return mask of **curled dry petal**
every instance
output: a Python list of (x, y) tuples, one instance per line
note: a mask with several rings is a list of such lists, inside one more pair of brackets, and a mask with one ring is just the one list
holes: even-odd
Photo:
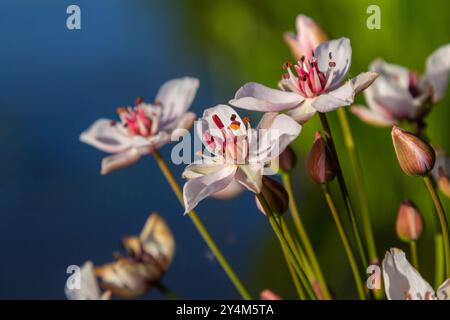
[(435, 161), (435, 153), (432, 147), (426, 142), (414, 134), (398, 127), (394, 126), (391, 133), (394, 147), (397, 158), (402, 169), (407, 175), (414, 176), (425, 176), (434, 167)]

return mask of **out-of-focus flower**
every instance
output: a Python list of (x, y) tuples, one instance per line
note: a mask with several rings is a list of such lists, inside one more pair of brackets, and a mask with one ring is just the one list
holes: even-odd
[(301, 126), (287, 116), (274, 113), (266, 113), (256, 129), (251, 129), (248, 119), (241, 119), (234, 109), (226, 105), (220, 105), (205, 110), (202, 119), (198, 122), (197, 133), (201, 138), (206, 149), (212, 156), (202, 154), (202, 159), (193, 163), (186, 168), (183, 174), (184, 178), (188, 179), (183, 188), (183, 193), (186, 213), (192, 210), (200, 201), (213, 194), (226, 188), (233, 181), (237, 181), (254, 193), (260, 193), (262, 186), (262, 176), (265, 165), (275, 158), (297, 137), (301, 130)]
[(160, 148), (171, 141), (171, 135), (178, 129), (188, 129), (192, 126), (195, 119), (195, 114), (187, 111), (193, 101), (200, 82), (196, 78), (185, 77), (171, 80), (163, 84), (158, 92), (154, 104), (149, 104), (138, 98), (134, 107), (121, 107), (117, 109), (120, 118), (120, 122), (107, 119), (99, 119), (80, 135), (80, 140), (96, 148), (113, 155), (107, 157), (102, 160), (101, 173), (106, 174), (134, 163), (142, 156)]
[(66, 295), (69, 300), (109, 300), (111, 297), (111, 292), (109, 291), (101, 292), (95, 273), (94, 264), (90, 261), (86, 261), (83, 265), (80, 270), (79, 276), (80, 276), (79, 288), (69, 288), (66, 283), (65, 292)]
[(282, 300), (282, 299), (279, 295), (275, 293), (272, 290), (268, 289), (264, 289), (266, 290), (261, 291), (260, 295), (260, 299), (263, 300)]
[(295, 65), (293, 71), (290, 63), (283, 65), (287, 72), (279, 83), (280, 90), (272, 89), (257, 83), (247, 83), (237, 91), (234, 99), (230, 101), (231, 105), (245, 109), (266, 112), (270, 111), (274, 112), (285, 111), (299, 123), (303, 123), (309, 120), (316, 112), (329, 112), (343, 106), (352, 105), (355, 94), (367, 88), (379, 75), (375, 72), (362, 73), (347, 82), (342, 83), (350, 67), (352, 51), (349, 38), (341, 38), (336, 40), (322, 43), (315, 49), (313, 57), (309, 59), (303, 58)]
[(435, 152), (429, 144), (414, 134), (401, 128), (394, 126), (391, 133), (394, 147), (397, 158), (402, 169), (408, 176), (424, 176), (431, 171), (435, 163)]
[(387, 252), (382, 263), (383, 271), (384, 284), (386, 295), (389, 300), (450, 300), (450, 279), (447, 279), (438, 289), (436, 293), (428, 282), (423, 279), (419, 273), (407, 260), (404, 251), (392, 247), (389, 252)]
[[(262, 180), (263, 184), (262, 193), (264, 197), (269, 205), (272, 211), (277, 214), (280, 215), (286, 212), (288, 208), (289, 204), (289, 198), (288, 194), (283, 185), (276, 181), (266, 176), (264, 176)], [(259, 210), (264, 214), (266, 214), (262, 206), (257, 197), (256, 198), (256, 204)]]
[(350, 110), (362, 120), (370, 124), (380, 126), (391, 126), (398, 123), (403, 120), (412, 121), (418, 120), (427, 114), (430, 110), (431, 106), (439, 101), (444, 97), (447, 86), (450, 69), (450, 44), (438, 47), (428, 58), (426, 62), (426, 70), (424, 75), (420, 77), (418, 73), (409, 70), (401, 66), (387, 63), (380, 58), (371, 63), (369, 69), (380, 74), (380, 76), (374, 84), (364, 92), (366, 101), (368, 108), (361, 106), (353, 106)]
[(284, 39), (296, 59), (300, 60), (303, 55), (307, 60), (311, 59), (315, 49), (319, 44), (328, 40), (328, 36), (320, 26), (316, 22), (306, 15), (301, 14), (296, 17), (296, 28), (297, 34), (290, 32), (286, 32), (284, 35)]
[(413, 202), (407, 199), (402, 202), (402, 203), (399, 209), (396, 222), (396, 232), (398, 237), (402, 240), (407, 242), (414, 241), (418, 240), (422, 233), (423, 229), (423, 219), (421, 213)]
[(337, 170), (335, 161), (331, 151), (326, 141), (322, 136), (320, 132), (316, 132), (315, 139), (314, 143), (309, 153), (305, 164), (307, 173), (313, 181), (319, 184), (327, 183), (333, 180), (336, 174), (336, 170)]
[(432, 171), (433, 176), (438, 183), (439, 189), (448, 197), (450, 197), (450, 157), (448, 157), (444, 149), (440, 147), (435, 148), (436, 156), (436, 162), (434, 167)]

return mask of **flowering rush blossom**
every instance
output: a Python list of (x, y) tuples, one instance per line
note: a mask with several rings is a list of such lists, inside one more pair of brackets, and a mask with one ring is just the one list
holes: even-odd
[(96, 148), (113, 155), (107, 157), (102, 160), (101, 173), (106, 174), (134, 163), (142, 156), (160, 148), (171, 141), (171, 135), (178, 129), (187, 129), (191, 128), (195, 119), (195, 114), (187, 111), (193, 100), (200, 83), (196, 78), (185, 77), (171, 80), (163, 84), (158, 92), (154, 103), (150, 104), (138, 98), (134, 107), (121, 107), (117, 109), (120, 120), (119, 122), (107, 119), (99, 119), (80, 135), (80, 140)]
[(403, 251), (392, 247), (386, 254), (382, 264), (385, 289), (387, 298), (390, 300), (450, 300), (450, 279), (447, 279), (438, 289), (436, 293), (428, 282), (423, 279), (419, 273), (408, 261)]
[(304, 56), (293, 66), (288, 62), (283, 66), (286, 72), (279, 84), (280, 90), (272, 89), (260, 84), (251, 82), (246, 84), (238, 90), (230, 104), (236, 107), (264, 112), (276, 112), (285, 111), (299, 123), (303, 123), (309, 120), (317, 111), (323, 113), (332, 111), (340, 107), (353, 104), (355, 94), (367, 88), (379, 75), (375, 72), (365, 72), (343, 83), (351, 64), (352, 49), (348, 38), (341, 38), (336, 40), (321, 43), (314, 51), (310, 59)]
[(297, 34), (290, 32), (286, 32), (284, 35), (284, 39), (287, 44), (297, 60), (300, 60), (303, 55), (307, 60), (311, 60), (315, 49), (317, 48), (319, 44), (328, 40), (328, 36), (318, 24), (314, 20), (307, 16), (301, 14), (296, 17), (296, 26)]
[(206, 150), (210, 154), (202, 153), (202, 159), (196, 161), (188, 166), (183, 173), (183, 177), (189, 180), (184, 184), (183, 193), (186, 213), (190, 211), (202, 200), (215, 193), (224, 189), (235, 180), (251, 191), (257, 194), (261, 192), (262, 184), (262, 177), (265, 165), (278, 156), (299, 134), (301, 130), (301, 126), (288, 116), (275, 113), (265, 113), (256, 129), (251, 128), (248, 118), (241, 119), (234, 109), (226, 105), (219, 105), (205, 110), (202, 118), (197, 123), (197, 134), (201, 139)]
[(450, 43), (438, 48), (427, 58), (425, 74), (421, 76), (417, 73), (399, 65), (391, 64), (379, 59), (372, 62), (369, 69), (380, 74), (378, 80), (364, 92), (366, 101), (368, 108), (361, 106), (352, 106), (351, 111), (362, 120), (370, 124), (378, 126), (391, 126), (403, 120), (412, 121), (418, 120), (424, 116), (430, 111), (430, 107), (438, 102), (444, 97), (447, 86), (450, 69)]

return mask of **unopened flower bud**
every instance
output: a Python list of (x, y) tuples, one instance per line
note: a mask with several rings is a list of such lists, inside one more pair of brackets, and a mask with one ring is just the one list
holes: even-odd
[(399, 209), (396, 224), (396, 231), (397, 235), (401, 240), (406, 242), (415, 241), (419, 238), (422, 233), (423, 229), (423, 221), (422, 216), (418, 209), (412, 201), (408, 200), (404, 200)]
[(279, 165), (281, 169), (285, 172), (291, 172), (295, 167), (297, 162), (297, 158), (295, 153), (292, 148), (289, 145), (279, 156)]
[(306, 160), (306, 171), (313, 181), (317, 183), (322, 184), (327, 183), (333, 180), (336, 174), (336, 166), (334, 158), (328, 145), (326, 141), (322, 136), (320, 132), (316, 132), (315, 140), (310, 152)]
[(450, 197), (450, 157), (448, 157), (446, 151), (441, 147), (435, 147), (436, 160), (435, 165), (431, 173), (437, 182), (440, 189), (447, 197)]
[(279, 295), (275, 293), (272, 290), (268, 289), (264, 289), (266, 290), (261, 291), (260, 295), (260, 299), (263, 300), (282, 300), (282, 299)]
[(438, 180), (438, 185), (441, 191), (448, 197), (450, 197), (450, 181), (448, 177), (444, 175), (441, 175)]
[(395, 151), (397, 158), (402, 169), (408, 176), (425, 176), (433, 167), (435, 163), (435, 153), (432, 147), (426, 142), (414, 134), (398, 127), (394, 126), (391, 133)]
[[(277, 181), (267, 177), (268, 176), (263, 176), (263, 185), (261, 193), (263, 195), (273, 212), (277, 214), (282, 214), (287, 211), (289, 204), (289, 198), (288, 194), (283, 186)], [(258, 208), (262, 213), (266, 214), (261, 204), (256, 197), (256, 204)]]

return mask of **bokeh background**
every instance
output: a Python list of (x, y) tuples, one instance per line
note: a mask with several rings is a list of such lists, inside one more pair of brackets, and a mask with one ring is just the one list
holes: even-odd
[[(67, 265), (83, 263), (88, 258), (98, 265), (110, 261), (123, 236), (138, 233), (150, 212), (157, 211), (168, 220), (177, 241), (177, 256), (163, 282), (184, 298), (239, 298), (236, 293), (183, 212), (151, 157), (145, 158), (133, 166), (103, 177), (99, 173), (102, 153), (78, 141), (79, 133), (99, 117), (113, 117), (116, 106), (131, 104), (138, 95), (151, 100), (161, 83), (173, 77), (188, 75), (199, 77), (201, 86), (192, 108), (199, 115), (204, 108), (228, 101), (239, 86), (248, 81), (255, 81), (274, 86), (282, 74), (281, 65), (292, 57), (281, 39), (284, 31), (293, 30), (296, 14), (303, 13), (312, 16), (334, 37), (347, 36), (352, 40), (353, 56), (351, 75), (366, 70), (370, 61), (378, 56), (423, 72), (425, 59), (435, 48), (450, 41), (449, 1), (443, 0), (350, 1), (346, 0), (248, 0), (128, 1), (110, 0), (44, 1), (4, 0), (0, 2), (0, 141), (2, 148), (0, 162), (0, 298), (63, 299)], [(380, 257), (391, 246), (406, 248), (395, 236), (394, 224), (399, 203), (407, 196), (416, 202), (426, 218), (426, 232), (419, 242), (419, 254), (424, 276), (433, 284), (433, 210), (422, 181), (404, 176), (397, 164), (391, 143), (389, 130), (370, 127), (349, 115), (363, 164), (372, 218)], [(198, 208), (201, 217), (235, 268), (255, 296), (262, 289), (268, 287), (288, 298), (294, 298), (294, 291), (274, 237), (264, 216), (255, 209), (253, 195), (246, 193), (231, 201), (205, 200)], [(303, 160), (320, 125), (315, 119), (307, 124), (295, 145), (299, 158), (299, 164), (294, 174), (296, 193), (306, 225), (332, 290), (341, 298), (356, 298), (352, 277), (342, 247), (319, 188), (308, 181), (303, 170)], [(429, 136), (434, 143), (450, 148), (449, 135), (450, 100), (448, 95), (429, 116)], [(354, 182), (336, 116), (331, 114), (331, 122), (348, 182), (353, 190)], [(69, 31), (66, 27), (66, 7), (71, 4), (80, 5), (82, 14), (82, 31)], [(370, 30), (366, 28), (367, 8), (372, 3), (381, 7), (381, 30)], [(162, 298), (158, 292), (153, 291), (146, 298)], [(173, 167), (178, 177), (184, 168)], [(443, 199), (446, 208), (450, 210), (450, 200)], [(165, 147), (162, 154), (170, 155), (170, 147)]]

